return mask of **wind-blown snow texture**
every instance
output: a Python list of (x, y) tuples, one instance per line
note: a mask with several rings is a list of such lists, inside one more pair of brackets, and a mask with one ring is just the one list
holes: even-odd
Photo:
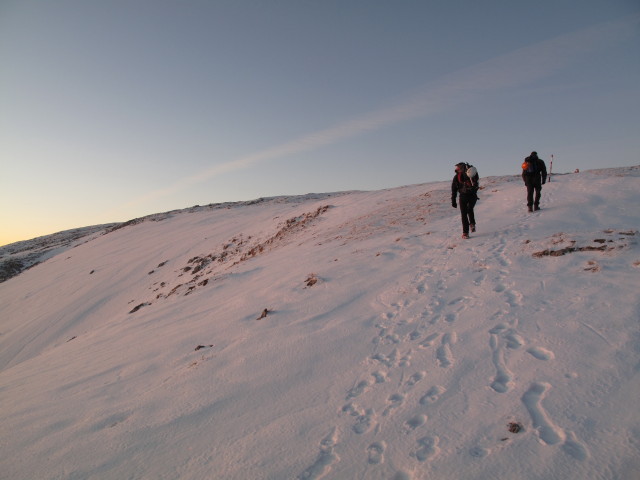
[(526, 213), (524, 186), (518, 177), (485, 178), (476, 210), (479, 231), (469, 240), (461, 240), (459, 213), (451, 208), (448, 182), (368, 192), (269, 199), (250, 205), (202, 208), (128, 225), (70, 249), (0, 284), (0, 477), (8, 479), (356, 479), (631, 479), (640, 471), (639, 369), (640, 365), (640, 233), (640, 166), (557, 176), (543, 188), (542, 212)]

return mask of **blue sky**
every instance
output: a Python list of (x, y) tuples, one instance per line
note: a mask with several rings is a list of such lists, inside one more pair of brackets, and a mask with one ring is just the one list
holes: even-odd
[(381, 188), (450, 179), (455, 162), (467, 161), (477, 166), (482, 176), (517, 173), (523, 158), (534, 149), (547, 161), (554, 155), (554, 171), (640, 164), (640, 3), (636, 0), (465, 1), (265, 0), (174, 1), (156, 0), (0, 0), (0, 245), (79, 226), (119, 221), (171, 209), (267, 196)]

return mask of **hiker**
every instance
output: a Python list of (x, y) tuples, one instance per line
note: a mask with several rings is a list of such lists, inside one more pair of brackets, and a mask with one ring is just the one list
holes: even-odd
[(546, 183), (547, 173), (545, 162), (542, 159), (538, 158), (537, 152), (533, 151), (530, 156), (526, 157), (522, 166), (522, 177), (527, 189), (527, 206), (529, 212), (540, 210), (541, 187)]
[(456, 175), (453, 177), (451, 202), (453, 208), (457, 208), (457, 199), (458, 193), (460, 194), (459, 201), (463, 231), (462, 238), (466, 239), (469, 238), (469, 230), (475, 233), (476, 227), (474, 212), (474, 207), (477, 200), (478, 182), (479, 177), (476, 169), (472, 166), (462, 162), (455, 166)]

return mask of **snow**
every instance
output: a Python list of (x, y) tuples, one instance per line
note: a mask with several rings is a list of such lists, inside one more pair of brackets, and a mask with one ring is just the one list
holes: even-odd
[(459, 212), (450, 207), (449, 181), (377, 191), (272, 198), (250, 203), (200, 207), (131, 223), (107, 234), (96, 235), (0, 284), (0, 478), (77, 479), (153, 478), (158, 479), (421, 479), (425, 478), (634, 479), (640, 471), (640, 417), (638, 413), (640, 353), (639, 227), (640, 166), (558, 175), (544, 187), (540, 212), (527, 213), (523, 183), (517, 176), (484, 178), (476, 211), (479, 232), (462, 241)]
[(80, 244), (88, 241), (116, 226), (118, 224), (107, 224), (70, 230), (25, 241), (17, 242), (0, 247), (0, 283), (33, 266)]

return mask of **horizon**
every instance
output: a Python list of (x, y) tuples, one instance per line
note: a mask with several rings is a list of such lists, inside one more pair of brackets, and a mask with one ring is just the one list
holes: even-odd
[(0, 185), (0, 244), (4, 245), (89, 225), (120, 222), (159, 212), (196, 205), (317, 192), (369, 190), (446, 180), (456, 163), (464, 160), (477, 166), (482, 176), (516, 173), (523, 158), (535, 149), (548, 164), (552, 154), (558, 172), (633, 165), (639, 162), (640, 96), (640, 6), (626, 0), (607, 2), (571, 0), (562, 4), (549, 0), (530, 5), (507, 5), (493, 0), (482, 5), (467, 1), (442, 5), (354, 1), (344, 5), (339, 2), (303, 3), (288, 0), (268, 7), (248, 1), (178, 4), (151, 1), (90, 4), (74, 0), (36, 2), (11, 0), (0, 5), (0, 60), (8, 72), (0, 80), (0, 154), (3, 170)]
[[(195, 205), (177, 207), (166, 210), (146, 213), (140, 216), (117, 221), (83, 225), (78, 225), (32, 237), (7, 243), (0, 244), (0, 247), (5, 247), (16, 243), (27, 242), (67, 232), (105, 225), (116, 225), (143, 218), (155, 215), (160, 215), (172, 212), (179, 212), (193, 208), (230, 204), (240, 204), (260, 199), (269, 199), (283, 197), (303, 197), (309, 195), (324, 195), (339, 194), (355, 192), (371, 192), (423, 185), (428, 186), (434, 183), (447, 182), (451, 179), (441, 180), (437, 179), (431, 181), (385, 187), (369, 190), (348, 189), (339, 191), (325, 192), (311, 192), (291, 194), (282, 194), (263, 197), (258, 197), (227, 201), (213, 202)], [(640, 164), (635, 165), (631, 164), (627, 165), (605, 166), (598, 168), (568, 172), (552, 172), (549, 176), (549, 182), (552, 176), (558, 176), (569, 175), (579, 173), (585, 173), (594, 170), (602, 170), (612, 168), (619, 168), (638, 167)], [(510, 174), (485, 176), (480, 175), (481, 180), (490, 177), (494, 177), (498, 178), (511, 176), (520, 177), (519, 173), (515, 174)], [(549, 169), (548, 163), (546, 168)]]

